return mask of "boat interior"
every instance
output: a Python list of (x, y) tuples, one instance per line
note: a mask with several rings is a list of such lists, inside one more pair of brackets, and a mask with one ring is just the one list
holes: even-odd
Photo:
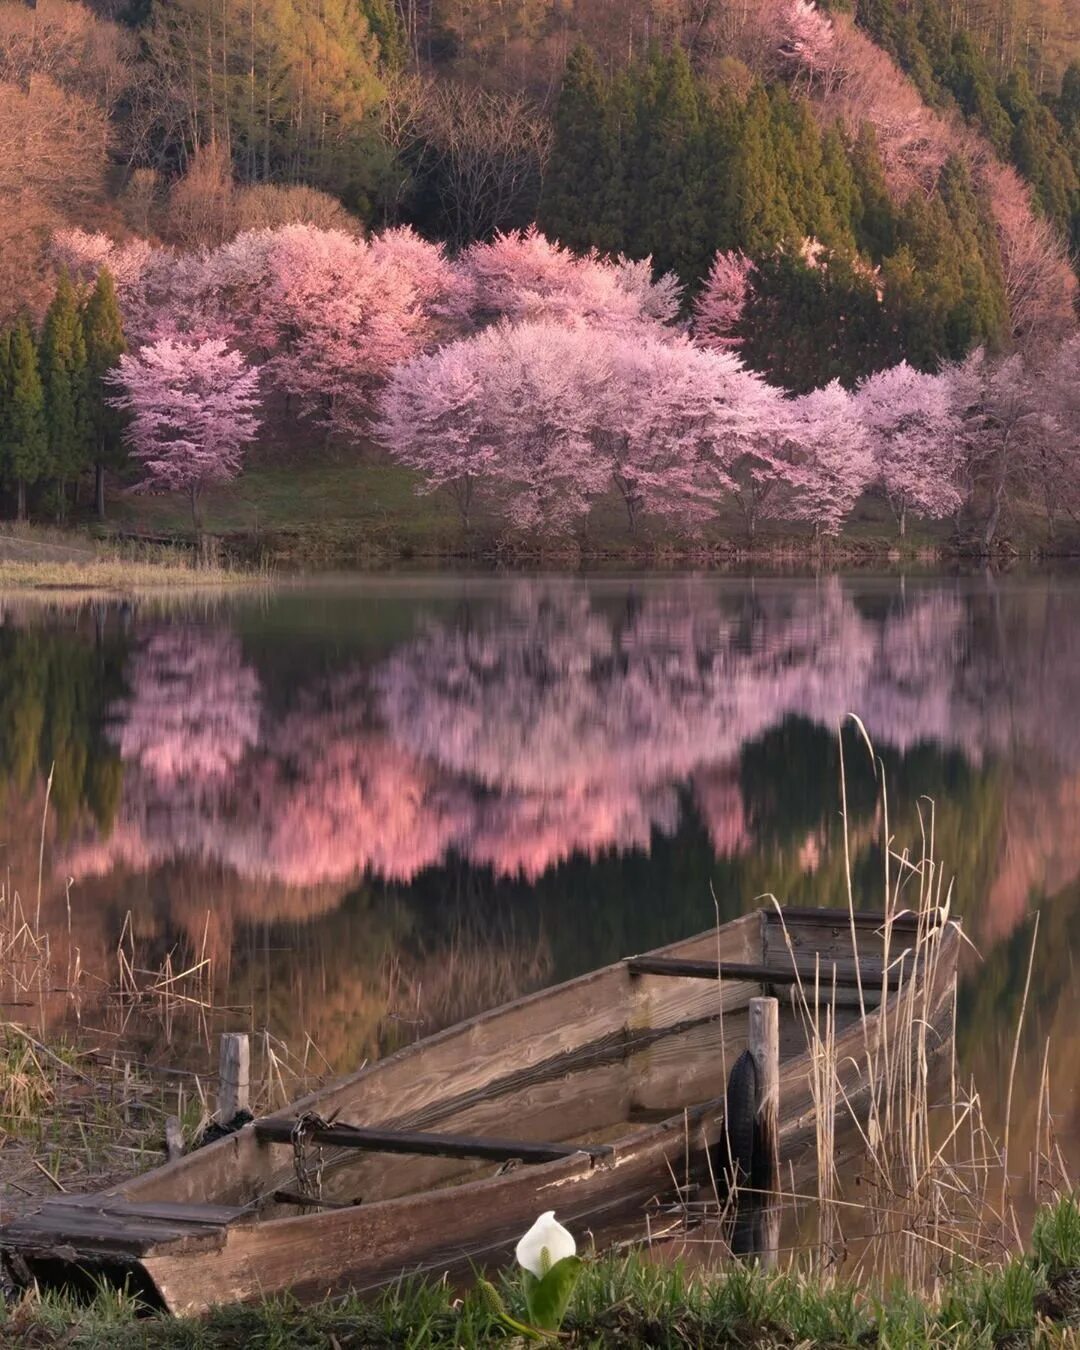
[[(728, 1072), (747, 1043), (750, 998), (766, 993), (779, 996), (781, 1069), (805, 1052), (813, 1007), (831, 1004), (838, 1036), (859, 1020), (861, 1007), (876, 1007), (883, 990), (882, 931), (877, 919), (851, 923), (847, 912), (759, 911), (641, 958), (631, 958), (458, 1025), (396, 1053), (254, 1125), (113, 1190), (124, 1201), (196, 1203), (243, 1207), (246, 1219), (267, 1219), (386, 1200), (580, 1152), (621, 1153), (659, 1128), (676, 1128), (687, 1112), (721, 1114)], [(913, 943), (914, 929), (902, 924), (892, 935), (891, 957)], [(313, 1129), (298, 1135), (294, 1127), (301, 1116)], [(345, 1127), (355, 1127), (355, 1137), (337, 1142)]]

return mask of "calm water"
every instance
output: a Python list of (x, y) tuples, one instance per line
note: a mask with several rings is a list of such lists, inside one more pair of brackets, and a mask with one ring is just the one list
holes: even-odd
[[(840, 903), (843, 893), (837, 723), (857, 712), (885, 763), (894, 833), (900, 843), (917, 841), (919, 803), (955, 885), (968, 931), (981, 951), (961, 990), (960, 1054), (990, 1100), (1002, 1094), (1022, 992), (1034, 910), (1041, 910), (1041, 930), (1014, 1107), (1014, 1138), (1032, 1139), (1042, 1048), (1050, 1037), (1057, 1118), (1074, 1163), (1080, 1164), (1076, 1090), (1080, 1037), (1072, 939), (1080, 909), (1080, 577), (1038, 575), (1021, 578), (867, 578), (395, 579), (331, 583), (184, 607), (100, 607), (50, 614), (9, 606), (0, 625), (0, 823), (8, 876), (34, 906), (47, 776), (53, 767), (40, 902), (57, 969), (81, 968), (83, 989), (117, 978), (118, 943), (143, 970), (210, 961), (216, 1002), (295, 1047), (310, 1039), (341, 1070), (468, 1013), (708, 925), (744, 911), (765, 891), (796, 904)], [(880, 805), (864, 750), (853, 733), (845, 737), (855, 877), (868, 906), (880, 906)], [(191, 1034), (174, 1025), (159, 1056), (210, 1062)], [(72, 999), (56, 989), (46, 1009), (55, 1022), (73, 1017)], [(166, 1028), (146, 1023), (137, 1034), (163, 1040)]]

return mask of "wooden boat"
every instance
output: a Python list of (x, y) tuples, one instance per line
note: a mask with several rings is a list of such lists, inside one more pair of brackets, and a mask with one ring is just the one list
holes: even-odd
[[(906, 1011), (928, 1029), (929, 1048), (947, 1043), (960, 932), (955, 920), (933, 927), (925, 915), (893, 919), (885, 953), (882, 916), (831, 910), (762, 909), (696, 937), (623, 961), (458, 1024), (186, 1156), (95, 1195), (51, 1197), (0, 1230), (0, 1249), (16, 1280), (55, 1284), (83, 1271), (129, 1281), (149, 1298), (180, 1315), (287, 1291), (304, 1299), (386, 1283), (404, 1272), (435, 1271), (500, 1256), (545, 1209), (577, 1228), (644, 1202), (700, 1168), (723, 1136), (726, 1074), (746, 1044), (749, 999), (774, 992), (781, 1001), (779, 1151), (786, 1175), (814, 1154), (814, 1110), (808, 1078), (811, 1015), (815, 1000), (835, 1005), (836, 1056), (844, 1099), (855, 1108), (868, 1097), (867, 1050)], [(900, 1040), (915, 1055), (918, 1036)]]

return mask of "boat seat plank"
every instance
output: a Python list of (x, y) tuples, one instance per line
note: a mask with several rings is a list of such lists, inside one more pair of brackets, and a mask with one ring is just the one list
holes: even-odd
[[(393, 1153), (404, 1153), (501, 1161), (517, 1160), (524, 1163), (546, 1163), (585, 1153), (597, 1158), (610, 1156), (614, 1150), (608, 1145), (548, 1143), (494, 1137), (411, 1132), (380, 1128), (370, 1128), (334, 1123), (313, 1126), (304, 1130), (305, 1141), (321, 1145)], [(261, 1142), (292, 1144), (296, 1121), (278, 1117), (256, 1121), (254, 1125), (256, 1136)]]
[[(868, 988), (881, 985), (883, 975), (881, 962), (861, 962), (858, 973), (851, 962), (839, 966), (829, 961), (821, 962), (815, 973), (815, 967), (804, 964), (780, 963), (757, 964), (649, 956), (627, 958), (626, 965), (632, 975), (654, 975), (717, 980), (721, 976), (726, 979), (758, 982), (764, 984), (789, 984), (813, 982), (816, 974), (821, 985), (857, 986), (860, 982)], [(889, 973), (889, 987), (895, 987), (900, 979), (897, 973)]]

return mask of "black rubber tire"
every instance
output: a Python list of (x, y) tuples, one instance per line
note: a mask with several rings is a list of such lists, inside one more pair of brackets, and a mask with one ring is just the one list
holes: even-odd
[(728, 1177), (745, 1184), (753, 1177), (756, 1127), (757, 1073), (755, 1062), (748, 1051), (744, 1051), (735, 1062), (729, 1075), (726, 1093), (726, 1125), (725, 1136), (718, 1149), (722, 1172)]

